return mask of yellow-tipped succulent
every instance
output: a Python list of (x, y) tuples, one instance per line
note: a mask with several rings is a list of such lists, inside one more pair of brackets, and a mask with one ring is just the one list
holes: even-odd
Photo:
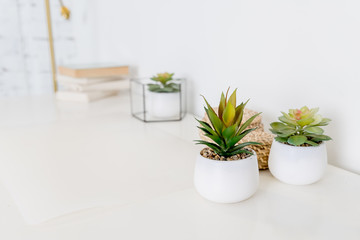
[(207, 146), (213, 150), (216, 153), (221, 156), (227, 157), (242, 153), (253, 154), (253, 153), (244, 147), (251, 145), (258, 145), (261, 143), (253, 142), (246, 142), (236, 145), (241, 140), (248, 134), (257, 128), (246, 129), (251, 123), (260, 113), (254, 115), (242, 124), (244, 109), (247, 102), (236, 105), (236, 90), (227, 98), (229, 88), (225, 96), (222, 92), (217, 114), (209, 104), (205, 98), (204, 99), (206, 104), (205, 111), (210, 121), (210, 124), (197, 119), (201, 126), (197, 127), (208, 137), (214, 141), (210, 142), (201, 140), (196, 140), (197, 144), (202, 144)]
[(275, 140), (282, 143), (287, 143), (291, 145), (298, 146), (306, 143), (313, 146), (316, 146), (323, 141), (332, 140), (329, 136), (324, 135), (324, 130), (320, 127), (328, 125), (331, 120), (328, 118), (324, 118), (318, 114), (319, 108), (310, 109), (306, 106), (299, 109), (290, 109), (288, 113), (282, 112), (282, 116), (279, 117), (280, 122), (274, 122), (270, 124), (271, 127), (270, 131), (276, 135)]

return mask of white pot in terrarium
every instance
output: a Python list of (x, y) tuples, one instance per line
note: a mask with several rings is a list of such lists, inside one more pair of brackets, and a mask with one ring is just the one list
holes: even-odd
[(173, 78), (174, 73), (160, 73), (150, 79), (155, 83), (149, 83), (147, 96), (148, 96), (147, 104), (146, 108), (149, 115), (154, 118), (161, 119), (169, 119), (180, 116), (180, 99), (181, 101), (180, 92), (180, 84), (176, 82)]

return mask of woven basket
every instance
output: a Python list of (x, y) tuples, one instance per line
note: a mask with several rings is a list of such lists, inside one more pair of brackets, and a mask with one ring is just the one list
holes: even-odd
[[(268, 169), (268, 159), (271, 146), (273, 139), (273, 135), (264, 131), (264, 127), (262, 123), (261, 124), (262, 119), (259, 114), (247, 128), (253, 128), (257, 127), (257, 129), (251, 132), (242, 139), (239, 143), (253, 141), (261, 143), (263, 145), (251, 145), (249, 146), (257, 153), (259, 169), (263, 170)], [(257, 112), (250, 109), (244, 109), (243, 123), (244, 122), (257, 113)], [(201, 139), (207, 141), (212, 141), (210, 138), (206, 137), (200, 129), (199, 134)], [(202, 120), (206, 122), (211, 123), (210, 122), (206, 114)], [(217, 107), (213, 110), (217, 112)]]

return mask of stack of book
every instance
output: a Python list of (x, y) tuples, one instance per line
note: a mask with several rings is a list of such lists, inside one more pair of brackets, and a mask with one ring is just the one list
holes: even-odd
[(87, 65), (59, 66), (57, 79), (60, 89), (56, 94), (56, 98), (59, 100), (73, 101), (84, 102), (88, 102), (116, 95), (120, 91), (129, 88), (129, 82), (127, 78), (129, 71), (128, 66), (116, 66), (102, 65), (96, 64), (98, 65)]

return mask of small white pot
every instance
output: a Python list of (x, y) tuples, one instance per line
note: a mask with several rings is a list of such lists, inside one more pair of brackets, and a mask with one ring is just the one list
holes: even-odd
[(170, 93), (163, 93), (149, 92), (148, 97), (149, 97), (148, 106), (149, 113), (152, 117), (159, 118), (170, 118), (179, 117), (180, 115), (180, 92)]
[(268, 164), (269, 165), (269, 169), (273, 176), (279, 180), (285, 183), (297, 185), (302, 185), (311, 184), (321, 179), (325, 171), (327, 163), (327, 156), (326, 145), (324, 142), (317, 146), (306, 147), (292, 146), (280, 143), (274, 140), (271, 147)]
[(194, 185), (199, 194), (208, 200), (221, 203), (233, 203), (242, 201), (252, 196), (257, 190), (259, 183), (259, 174), (257, 157), (255, 151), (253, 155), (245, 159), (229, 161), (221, 161), (205, 158), (199, 154), (196, 161), (194, 177)]

